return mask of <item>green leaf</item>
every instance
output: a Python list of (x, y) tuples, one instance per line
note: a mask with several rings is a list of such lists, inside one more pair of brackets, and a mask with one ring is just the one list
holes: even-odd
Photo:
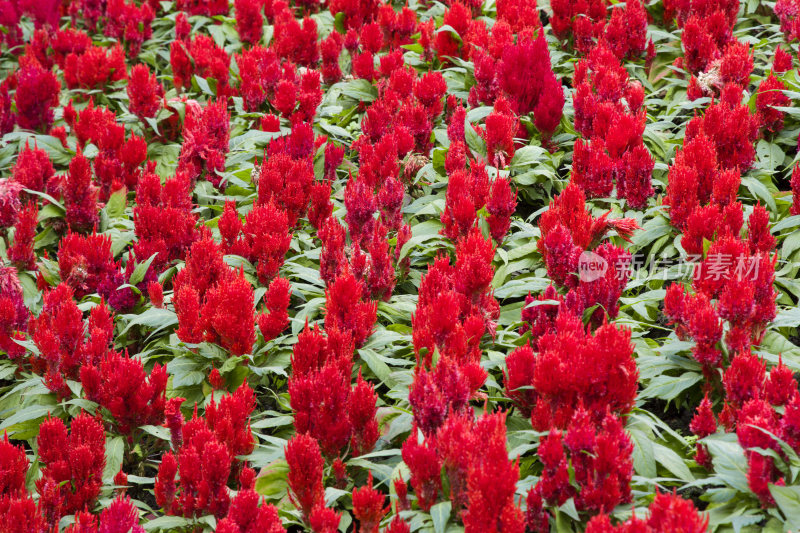
[(640, 397), (645, 398), (658, 398), (670, 401), (675, 399), (685, 390), (702, 381), (702, 374), (695, 372), (686, 372), (678, 376), (660, 375), (651, 380), (645, 389), (641, 392)]
[(105, 483), (111, 483), (113, 479), (120, 470), (124, 459), (125, 443), (124, 437), (120, 436), (109, 437), (106, 442), (106, 462), (103, 474), (103, 479)]
[(172, 387), (177, 388), (196, 385), (204, 381), (206, 374), (201, 368), (198, 362), (187, 357), (177, 357), (168, 362), (167, 367), (167, 371), (173, 376)]
[(148, 258), (145, 262), (137, 264), (129, 279), (129, 284), (134, 286), (139, 284), (144, 278), (150, 266), (158, 253), (158, 251)]
[(699, 441), (706, 445), (711, 455), (715, 472), (726, 484), (742, 493), (750, 493), (747, 477), (747, 467), (748, 463), (743, 450), (736, 440), (736, 434), (720, 435), (715, 434)]
[(362, 79), (356, 79), (345, 82), (341, 82), (333, 86), (339, 88), (343, 94), (362, 102), (371, 102), (377, 98), (378, 94), (377, 90), (369, 81)]
[(255, 490), (261, 495), (270, 500), (279, 500), (287, 494), (288, 488), (288, 483), (287, 479), (289, 468), (285, 460), (277, 460), (264, 467), (256, 481)]
[(444, 533), (446, 525), (450, 517), (451, 513), (452, 504), (449, 500), (445, 502), (440, 502), (430, 508), (430, 513), (433, 523), (435, 533)]
[(111, 194), (106, 205), (106, 212), (110, 218), (120, 218), (124, 213), (127, 197), (127, 191), (124, 187)]
[(146, 531), (174, 531), (177, 529), (186, 528), (192, 525), (193, 521), (184, 517), (172, 516), (162, 516), (146, 522), (143, 526)]
[(663, 445), (653, 442), (653, 448), (655, 460), (663, 466), (678, 478), (683, 481), (694, 481), (694, 477), (682, 458), (673, 450)]
[(782, 486), (769, 484), (769, 489), (778, 507), (785, 517), (787, 528), (791, 529), (795, 531), (800, 530), (800, 487), (796, 486)]

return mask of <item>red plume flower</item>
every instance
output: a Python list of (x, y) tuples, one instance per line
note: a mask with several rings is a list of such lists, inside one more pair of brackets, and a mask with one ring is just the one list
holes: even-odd
[(372, 485), (373, 483), (372, 472), (368, 474), (367, 485), (354, 489), (352, 494), (353, 508), (353, 513), (355, 517), (359, 522), (359, 532), (364, 533), (378, 533), (381, 520), (388, 510), (388, 507), (384, 507), (385, 497), (381, 492), (374, 489)]
[(288, 442), (285, 451), (286, 460), (289, 466), (288, 481), (290, 492), (290, 497), (293, 503), (302, 511), (304, 519), (308, 520), (315, 508), (324, 504), (323, 469), (324, 461), (316, 440), (307, 434), (303, 433), (298, 433)]

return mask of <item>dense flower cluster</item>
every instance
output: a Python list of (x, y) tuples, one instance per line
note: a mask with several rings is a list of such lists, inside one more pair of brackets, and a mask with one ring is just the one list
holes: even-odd
[(198, 417), (196, 409), (192, 418), (186, 423), (179, 411), (167, 415), (167, 423), (173, 433), (173, 452), (167, 452), (162, 458), (155, 484), (156, 502), (169, 514), (188, 517), (212, 514), (219, 519), (225, 517), (232, 502), (228, 488), (229, 477), (242, 470), (242, 464), (236, 457), (251, 453), (255, 445), (249, 424), (249, 417), (255, 407), (255, 395), (246, 382), (232, 394), (223, 396), (218, 404), (213, 399), (206, 408), (205, 417)]
[(533, 427), (540, 431), (566, 427), (580, 404), (590, 413), (595, 423), (599, 423), (607, 409), (620, 415), (631, 411), (637, 390), (638, 378), (629, 331), (610, 324), (601, 325), (593, 334), (586, 331), (580, 319), (564, 308), (560, 310), (552, 325), (552, 330), (546, 332), (538, 338), (536, 356), (530, 345), (518, 348), (507, 357), (506, 391), (508, 395), (524, 413), (531, 414)]
[[(800, 215), (800, 165), (794, 166), (797, 127), (794, 41), (800, 38), (800, 2), (777, 0), (766, 9), (734, 0), (605, 0), (393, 2), (374, 0), (71, 0), (0, 0), (0, 169), (0, 351), (0, 513), (0, 532), (137, 533), (160, 528), (214, 529), (222, 533), (355, 530), (367, 533), (406, 533), (428, 527), (492, 533), (573, 529), (590, 533), (684, 531), (790, 523), (800, 453), (800, 393), (794, 372), (797, 230), (793, 215)], [(687, 486), (704, 488), (707, 516), (682, 497)], [(658, 265), (660, 255), (694, 267), (691, 275)], [(681, 416), (655, 418), (662, 403)]]
[[(609, 219), (607, 213), (598, 218), (594, 217), (586, 210), (584, 193), (579, 186), (571, 182), (565, 190), (552, 201), (547, 211), (542, 214), (539, 225), (542, 236), (537, 242), (537, 247), (542, 255), (549, 276), (556, 286), (568, 289), (564, 304), (576, 314), (581, 314), (586, 310), (597, 305), (592, 315), (595, 322), (601, 322), (605, 314), (612, 318), (616, 317), (619, 309), (619, 298), (628, 281), (631, 256), (629, 252), (609, 242), (601, 243), (613, 231), (627, 241), (638, 225), (634, 219)], [(523, 320), (533, 324), (545, 309), (529, 308), (524, 310)], [(530, 297), (526, 300), (526, 305), (530, 305), (534, 298)]]
[(583, 54), (589, 53), (598, 46), (607, 46), (619, 59), (640, 57), (648, 46), (646, 32), (648, 16), (643, 4), (640, 0), (627, 1), (623, 7), (615, 7), (609, 12), (605, 0), (578, 1), (572, 0), (557, 0), (552, 3), (553, 15), (550, 21), (554, 33), (559, 39), (564, 40), (571, 38), (574, 49)]
[(609, 47), (600, 45), (576, 65), (573, 83), (576, 88), (573, 103), (575, 110), (575, 127), (587, 141), (576, 140), (572, 166), (571, 181), (582, 188), (588, 197), (606, 197), (611, 195), (612, 189), (616, 184), (616, 197), (625, 199), (630, 206), (637, 209), (645, 207), (648, 199), (653, 193), (651, 178), (654, 162), (643, 142), (646, 114), (644, 104), (644, 90), (640, 82), (631, 82), (625, 69)]

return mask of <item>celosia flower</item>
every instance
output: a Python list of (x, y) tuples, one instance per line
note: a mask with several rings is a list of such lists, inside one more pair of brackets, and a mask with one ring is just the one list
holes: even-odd
[(66, 57), (64, 67), (64, 77), (69, 89), (77, 88), (88, 89), (102, 89), (110, 83), (127, 78), (127, 68), (125, 62), (125, 52), (121, 46), (117, 44), (109, 49), (98, 46), (90, 46), (81, 54), (70, 53)]
[(240, 355), (250, 353), (255, 341), (254, 296), (252, 286), (245, 278), (242, 271), (237, 275), (229, 276), (207, 291), (200, 313), (206, 341), (218, 344), (224, 349), (230, 351), (232, 355)]
[(225, 157), (229, 148), (230, 122), (225, 99), (207, 104), (204, 108), (197, 108), (187, 105), (186, 118), (183, 128), (184, 141), (179, 157), (178, 172), (186, 172), (191, 180), (198, 178), (205, 170), (207, 179), (216, 187), (225, 189), (218, 172), (224, 171), (225, 165)]
[(27, 141), (25, 147), (17, 156), (17, 159), (13, 169), (13, 180), (19, 183), (25, 188), (38, 191), (44, 191), (47, 187), (49, 180), (53, 177), (55, 172), (47, 152), (35, 145), (32, 149)]
[(261, 497), (252, 487), (239, 491), (231, 503), (227, 516), (218, 523), (216, 529), (217, 533), (286, 533), (276, 507), (271, 504), (261, 503)]
[(302, 511), (304, 520), (308, 521), (312, 512), (315, 508), (324, 504), (323, 469), (324, 461), (316, 440), (307, 434), (303, 433), (298, 433), (288, 442), (285, 451), (286, 460), (289, 466), (288, 479), (291, 501)]
[(305, 375), (294, 375), (290, 378), (288, 386), (291, 407), (294, 412), (295, 426), (298, 432), (307, 433), (318, 440), (324, 453), (329, 456), (335, 456), (350, 441), (353, 429), (349, 418), (343, 415), (347, 410), (350, 393), (349, 374), (345, 376), (342, 365), (333, 360)]
[(129, 109), (134, 114), (143, 122), (145, 118), (150, 118), (155, 117), (157, 113), (161, 108), (164, 95), (164, 88), (158, 81), (155, 74), (151, 74), (149, 69), (146, 64), (138, 64), (132, 68), (126, 91), (129, 99)]
[(756, 107), (761, 127), (769, 134), (774, 134), (783, 129), (783, 124), (785, 112), (774, 108), (779, 107), (787, 107), (791, 106), (791, 101), (782, 91), (786, 89), (785, 84), (772, 74), (759, 84), (756, 97)]
[(365, 533), (378, 533), (380, 523), (383, 517), (390, 508), (384, 506), (385, 496), (380, 492), (376, 490), (372, 487), (373, 478), (371, 471), (368, 475), (367, 484), (359, 488), (353, 490), (352, 498), (353, 504), (353, 513), (355, 517), (359, 522), (359, 531)]
[(327, 329), (335, 329), (352, 332), (356, 348), (363, 346), (366, 340), (372, 334), (377, 316), (377, 303), (365, 300), (364, 287), (363, 283), (356, 279), (352, 273), (346, 272), (330, 284), (326, 292), (325, 317), (325, 325)]
[[(707, 393), (690, 422), (690, 430), (700, 439), (704, 438), (716, 432), (717, 427), (717, 423), (711, 408), (711, 404)], [(699, 464), (709, 470), (712, 465), (711, 458), (705, 445), (697, 441), (696, 446), (696, 453), (695, 460)]]
[(319, 505), (312, 512), (309, 521), (313, 533), (338, 533), (341, 518), (341, 514), (330, 508)]
[(8, 93), (8, 84), (7, 81), (0, 84), (0, 135), (4, 135), (12, 131), (16, 122), (16, 116), (11, 109), (12, 99)]
[(794, 379), (794, 374), (788, 367), (784, 365), (780, 357), (779, 365), (771, 370), (765, 384), (765, 397), (771, 405), (782, 406), (789, 404), (798, 394), (797, 384)]
[(109, 410), (122, 434), (129, 434), (135, 429), (144, 424), (161, 425), (164, 420), (164, 410), (166, 399), (166, 388), (168, 376), (165, 368), (157, 363), (149, 374), (145, 372), (141, 360), (122, 355), (112, 351), (96, 366), (87, 364), (81, 368), (80, 377), (87, 397)]
[(26, 494), (25, 481), (29, 462), (23, 447), (19, 446), (15, 446), (10, 443), (6, 433), (0, 443), (0, 498), (8, 498), (25, 495)]
[(507, 371), (504, 371), (505, 385), (505, 394), (520, 410), (523, 416), (529, 417), (536, 400), (536, 393), (533, 389), (534, 370), (536, 362), (534, 353), (529, 343), (524, 346), (518, 348), (511, 352), (506, 359)]
[(790, 179), (790, 183), (792, 194), (792, 205), (789, 212), (793, 215), (800, 215), (800, 165), (795, 165)]
[(315, 20), (307, 16), (302, 19), (302, 23), (295, 18), (294, 13), (288, 9), (284, 9), (274, 17), (275, 34), (271, 45), (275, 50), (279, 57), (309, 68), (315, 66), (319, 58), (318, 34)]
[(36, 259), (34, 253), (34, 240), (38, 223), (39, 210), (36, 202), (29, 202), (20, 213), (17, 221), (14, 227), (14, 240), (12, 245), (8, 249), (8, 259), (16, 266), (21, 269), (28, 270), (32, 270), (36, 268)]
[(485, 118), (485, 138), (487, 149), (487, 159), (490, 164), (498, 168), (504, 168), (511, 160), (515, 154), (514, 137), (519, 126), (518, 119), (512, 114), (502, 113), (495, 111)]
[(293, 227), (299, 218), (305, 216), (308, 207), (311, 190), (314, 183), (314, 176), (313, 169), (308, 160), (304, 158), (295, 159), (287, 153), (278, 153), (264, 159), (261, 165), (258, 182), (258, 204), (266, 204), (271, 201), (286, 212), (289, 227)]
[(263, 17), (261, 11), (262, 3), (251, 0), (235, 0), (234, 4), (236, 21), (236, 28), (242, 41), (250, 44), (254, 44), (261, 40), (263, 32)]
[(66, 533), (97, 533), (109, 531), (120, 531), (136, 533), (140, 533), (145, 530), (139, 525), (139, 511), (129, 498), (118, 496), (105, 507), (98, 517), (86, 511), (79, 511), (75, 516), (75, 523), (65, 529)]
[(427, 439), (423, 443), (419, 442), (415, 427), (402, 446), (402, 460), (408, 467), (411, 473), (410, 482), (417, 497), (419, 507), (424, 511), (428, 511), (436, 501), (441, 487), (441, 473), (442, 465), (434, 448)]
[(41, 496), (39, 505), (46, 516), (58, 518), (93, 506), (100, 493), (105, 462), (105, 436), (101, 423), (90, 415), (83, 413), (71, 420), (69, 433), (63, 422), (56, 418), (49, 418), (42, 423), (37, 440), (39, 461), (44, 465), (41, 469), (42, 477), (35, 483)]
[(517, 193), (512, 191), (509, 180), (503, 178), (497, 177), (492, 184), (491, 191), (486, 207), (490, 215), (487, 219), (492, 237), (498, 243), (502, 242), (510, 226), (511, 217), (516, 209), (517, 199)]
[(783, 475), (776, 465), (773, 457), (759, 453), (751, 448), (771, 449), (777, 453), (781, 450), (779, 444), (770, 434), (775, 435), (779, 430), (779, 423), (775, 411), (764, 401), (753, 395), (742, 407), (737, 417), (737, 427), (736, 432), (739, 443), (745, 450), (745, 454), (748, 460), (748, 469), (747, 476), (749, 489), (761, 500), (762, 506), (770, 506), (776, 504), (769, 488), (769, 484), (773, 484), (782, 479)]
[(586, 533), (623, 533), (637, 531), (679, 531), (685, 533), (705, 533), (708, 529), (709, 516), (700, 514), (692, 502), (676, 495), (657, 491), (655, 498), (649, 508), (649, 515), (646, 521), (635, 516), (613, 527), (607, 514), (601, 514), (592, 518), (587, 525)]
[(266, 342), (276, 337), (285, 329), (289, 322), (287, 310), (290, 302), (291, 286), (289, 282), (282, 278), (275, 278), (270, 284), (265, 296), (265, 308), (267, 312), (258, 316), (257, 320), (259, 328)]
[(463, 515), (465, 531), (473, 533), (489, 531), (497, 531), (522, 533), (525, 528), (522, 511), (515, 505), (515, 496), (516, 484), (519, 478), (519, 463), (509, 461), (506, 445), (506, 413), (485, 414), (477, 421), (473, 438), (480, 444), (481, 452), (475, 454), (467, 482), (468, 490), (468, 501), (466, 510)]
[(772, 67), (772, 72), (776, 74), (781, 74), (792, 70), (793, 66), (793, 59), (791, 54), (778, 45), (775, 50)]
[(134, 245), (134, 251), (138, 257), (147, 258), (157, 254), (151, 265), (154, 271), (160, 272), (172, 261), (184, 258), (190, 246), (199, 237), (195, 225), (198, 217), (192, 211), (192, 200), (190, 180), (185, 174), (180, 173), (169, 179), (162, 185), (159, 176), (151, 172), (145, 172), (137, 187), (137, 204), (133, 210), (134, 229), (138, 240)]
[(63, 193), (67, 223), (72, 231), (88, 232), (98, 223), (99, 219), (96, 202), (97, 198), (97, 189), (92, 185), (91, 170), (89, 160), (79, 151), (76, 156), (70, 161), (68, 174), (63, 187)]
[(77, 298), (96, 292), (101, 283), (109, 276), (113, 274), (116, 268), (113, 258), (111, 249), (112, 243), (109, 236), (95, 233), (85, 236), (74, 233), (69, 233), (60, 240), (58, 259), (61, 280), (73, 289)]
[(60, 82), (52, 72), (43, 68), (35, 60), (25, 62), (16, 74), (17, 84), (15, 99), (17, 114), (17, 122), (21, 128), (39, 131), (46, 131), (53, 125), (53, 112), (52, 108), (58, 105), (58, 99), (61, 88)]
[(359, 370), (358, 380), (352, 388), (348, 402), (348, 416), (352, 429), (352, 434), (350, 445), (354, 456), (360, 456), (372, 451), (379, 436), (378, 422), (376, 418), (377, 410), (376, 404), (377, 396), (372, 385), (363, 379)]
[(741, 353), (733, 357), (729, 367), (724, 371), (723, 380), (727, 400), (735, 410), (743, 407), (745, 403), (751, 399), (762, 398), (765, 380), (765, 364), (754, 355), (749, 353)]
[(412, 408), (415, 423), (423, 432), (427, 436), (433, 435), (442, 424), (450, 413), (463, 411), (467, 408), (471, 390), (470, 384), (467, 378), (449, 357), (441, 358), (435, 368), (430, 372), (423, 370), (417, 369), (414, 379), (409, 391), (409, 402)]

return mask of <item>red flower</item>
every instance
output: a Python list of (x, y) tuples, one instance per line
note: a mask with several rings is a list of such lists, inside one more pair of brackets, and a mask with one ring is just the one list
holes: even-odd
[(352, 388), (348, 404), (348, 416), (353, 431), (350, 444), (353, 456), (359, 456), (371, 452), (379, 437), (378, 423), (376, 419), (377, 407), (376, 409), (377, 396), (372, 385), (363, 379), (360, 371), (356, 383)]
[(775, 51), (772, 68), (772, 72), (776, 74), (781, 74), (792, 70), (793, 66), (793, 56), (783, 48), (778, 46)]
[(288, 482), (292, 503), (302, 511), (304, 520), (308, 520), (315, 508), (324, 504), (323, 469), (324, 461), (316, 440), (307, 434), (298, 432), (288, 443), (285, 449), (286, 460), (289, 467)]
[(287, 310), (289, 306), (291, 293), (291, 286), (289, 282), (282, 278), (275, 278), (270, 284), (265, 296), (265, 306), (267, 313), (259, 315), (257, 319), (259, 328), (266, 342), (276, 337), (285, 329), (289, 322)]
[(106, 25), (103, 31), (107, 36), (126, 41), (130, 56), (135, 56), (139, 54), (142, 43), (152, 37), (151, 24), (155, 17), (154, 8), (146, 2), (139, 6), (132, 2), (127, 4), (120, 0), (110, 0), (106, 6)]
[(441, 473), (442, 465), (437, 456), (437, 452), (428, 439), (419, 444), (416, 429), (412, 429), (411, 433), (402, 446), (402, 460), (408, 467), (411, 473), (410, 482), (417, 497), (419, 507), (424, 511), (428, 511), (435, 502), (441, 489)]
[(112, 351), (108, 353), (98, 365), (86, 365), (81, 368), (80, 377), (87, 397), (109, 410), (115, 420), (120, 432), (124, 434), (131, 434), (133, 430), (143, 425), (161, 425), (164, 420), (164, 410), (166, 399), (166, 388), (168, 376), (165, 368), (157, 363), (150, 373), (145, 372), (141, 360), (124, 356)]
[(507, 233), (510, 226), (511, 217), (516, 209), (517, 199), (517, 193), (512, 191), (509, 180), (497, 176), (492, 185), (491, 192), (487, 205), (487, 210), (490, 215), (487, 220), (492, 237), (496, 242), (501, 243)]
[(504, 372), (505, 384), (505, 394), (520, 410), (523, 416), (529, 417), (537, 399), (537, 395), (533, 388), (534, 373), (536, 362), (535, 355), (529, 343), (524, 346), (517, 348), (509, 354), (506, 360), (507, 371)]
[(77, 298), (96, 292), (101, 283), (116, 271), (111, 249), (112, 243), (108, 236), (95, 233), (85, 236), (74, 233), (68, 233), (60, 242), (58, 260), (61, 280), (73, 289)]
[(273, 505), (264, 503), (260, 505), (261, 498), (255, 490), (250, 488), (240, 490), (232, 501), (226, 517), (217, 524), (216, 533), (285, 533), (286, 531), (282, 524), (277, 508)]
[(254, 44), (261, 40), (263, 32), (263, 17), (261, 12), (262, 2), (251, 0), (235, 0), (234, 4), (236, 21), (236, 28), (241, 40), (249, 44)]
[(225, 185), (221, 182), (222, 178), (218, 173), (225, 170), (225, 159), (229, 146), (230, 123), (225, 99), (214, 102), (210, 102), (204, 107), (187, 106), (186, 117), (183, 127), (184, 142), (179, 157), (178, 172), (186, 172), (191, 180), (198, 178), (205, 170), (207, 179), (216, 187), (224, 189)]
[(313, 533), (337, 533), (339, 530), (339, 525), (341, 518), (341, 514), (330, 508), (328, 508), (321, 505), (315, 508), (311, 514), (309, 520)]
[(164, 89), (160, 82), (156, 78), (155, 74), (151, 74), (149, 69), (146, 64), (138, 64), (132, 68), (127, 88), (127, 92), (129, 100), (129, 109), (134, 114), (143, 122), (145, 118), (150, 118), (155, 117), (157, 113), (161, 108), (164, 95)]
[(51, 178), (54, 176), (55, 172), (47, 152), (36, 145), (31, 149), (26, 141), (25, 148), (17, 155), (17, 159), (13, 169), (13, 180), (19, 183), (25, 188), (38, 191), (45, 191)]
[(351, 332), (357, 348), (362, 346), (372, 333), (377, 316), (377, 304), (365, 299), (365, 292), (363, 283), (356, 279), (352, 273), (346, 272), (334, 281), (326, 290), (325, 325), (328, 330), (334, 329)]
[(604, 514), (597, 515), (590, 520), (587, 526), (586, 533), (623, 533), (635, 531), (672, 531), (686, 533), (705, 533), (708, 529), (709, 517), (701, 515), (690, 501), (673, 494), (657, 492), (655, 498), (649, 509), (649, 517), (645, 521), (634, 516), (616, 526), (612, 526), (609, 517)]
[(79, 151), (77, 155), (73, 157), (69, 165), (69, 170), (63, 188), (63, 194), (66, 211), (66, 220), (69, 226), (73, 231), (86, 232), (90, 231), (99, 221), (97, 206), (97, 190), (92, 184), (91, 172), (89, 160)]
[(466, 410), (472, 389), (468, 380), (457, 364), (448, 357), (442, 357), (432, 371), (417, 369), (409, 393), (409, 402), (412, 408), (415, 423), (427, 437), (433, 435), (444, 422), (451, 412), (460, 412)]
[(646, 207), (648, 198), (655, 193), (651, 184), (651, 178), (654, 165), (654, 160), (646, 148), (641, 144), (625, 153), (623, 160), (624, 170), (617, 175), (617, 197), (625, 198), (630, 208), (639, 209)]
[[(198, 34), (189, 42), (179, 40), (173, 41), (170, 47), (170, 62), (173, 72), (174, 82), (177, 89), (191, 86), (192, 74), (206, 79), (210, 78), (215, 80), (217, 84), (217, 96), (221, 97), (227, 94), (228, 88), (230, 58), (223, 48), (218, 47), (212, 38), (206, 35)], [(225, 13), (229, 10), (226, 4)]]
[(756, 103), (756, 107), (761, 127), (769, 134), (774, 134), (783, 129), (783, 124), (785, 112), (774, 108), (777, 107), (787, 107), (791, 106), (791, 101), (783, 92), (786, 88), (784, 83), (771, 74), (771, 75), (761, 82), (757, 90)]
[(61, 517), (93, 506), (100, 493), (105, 463), (105, 437), (101, 423), (85, 412), (72, 419), (69, 433), (63, 422), (56, 418), (49, 418), (41, 424), (37, 440), (39, 461), (45, 465), (41, 468), (42, 476), (35, 484), (41, 496), (39, 505), (45, 515), (55, 522)]
[(241, 355), (250, 353), (255, 341), (254, 296), (252, 286), (245, 278), (242, 271), (238, 275), (228, 275), (214, 286), (210, 288), (206, 294), (200, 313), (205, 340), (219, 345), (233, 355)]
[(498, 168), (504, 168), (511, 160), (515, 154), (514, 138), (519, 126), (518, 118), (512, 114), (501, 113), (494, 110), (485, 120), (485, 138), (487, 149), (487, 158), (489, 163)]
[(298, 219), (306, 215), (312, 187), (314, 183), (314, 173), (309, 161), (303, 158), (294, 158), (286, 153), (279, 153), (264, 159), (261, 165), (258, 180), (258, 204), (265, 204), (271, 201), (286, 212), (289, 227), (294, 227)]
[(29, 202), (21, 212), (19, 218), (14, 227), (14, 241), (12, 246), (8, 250), (8, 258), (14, 265), (23, 270), (34, 270), (36, 267), (36, 258), (34, 254), (34, 240), (38, 223), (39, 210), (36, 202)]
[(23, 447), (12, 445), (9, 441), (7, 433), (0, 442), (0, 499), (11, 497), (23, 496), (27, 494), (25, 483), (26, 474), (28, 469), (29, 462)]
[(615, 166), (614, 161), (606, 152), (603, 140), (599, 138), (594, 138), (591, 143), (578, 139), (574, 144), (573, 163), (570, 182), (579, 185), (589, 198), (610, 196), (613, 186), (613, 179)]
[(133, 210), (134, 228), (138, 241), (133, 245), (137, 257), (148, 258), (157, 253), (151, 267), (156, 272), (162, 272), (168, 264), (177, 259), (183, 259), (192, 243), (199, 237), (195, 226), (198, 216), (192, 212), (192, 201), (190, 180), (185, 174), (179, 173), (175, 177), (167, 179), (162, 186), (159, 175), (146, 171), (138, 183), (136, 196), (137, 204)]
[(289, 9), (285, 9), (279, 13), (275, 15), (274, 22), (275, 31), (271, 47), (275, 50), (279, 57), (309, 68), (314, 67), (319, 59), (318, 33), (315, 20), (307, 16), (300, 23)]
[(483, 414), (476, 424), (473, 438), (480, 443), (481, 451), (474, 456), (474, 460), (469, 472), (468, 483), (468, 504), (463, 516), (466, 533), (493, 532), (524, 533), (525, 524), (521, 510), (515, 504), (515, 496), (516, 484), (519, 478), (519, 463), (509, 461), (506, 443), (506, 413), (501, 413)]
[(792, 175), (790, 180), (790, 184), (792, 192), (792, 205), (789, 212), (793, 215), (800, 215), (800, 165), (796, 165), (793, 169)]
[(343, 365), (332, 360), (313, 370), (306, 375), (293, 374), (288, 385), (291, 406), (295, 417), (295, 427), (298, 432), (307, 433), (318, 440), (323, 451), (328, 456), (335, 456), (350, 441), (353, 429), (349, 418), (342, 414), (347, 412), (350, 394), (349, 373), (346, 377), (343, 371)]
[(46, 131), (53, 125), (53, 112), (52, 108), (58, 105), (58, 98), (61, 88), (61, 84), (52, 72), (43, 68), (34, 60), (24, 61), (19, 71), (16, 75), (17, 83), (15, 102), (17, 113), (17, 122), (21, 128), (39, 131)]
[(64, 68), (64, 77), (68, 88), (73, 89), (77, 88), (88, 89), (102, 89), (112, 82), (127, 79), (127, 68), (125, 62), (125, 50), (118, 44), (109, 49), (98, 46), (90, 46), (81, 54), (70, 53), (66, 56)]
[(366, 533), (378, 533), (381, 520), (388, 510), (388, 507), (384, 508), (385, 496), (380, 492), (376, 490), (372, 487), (372, 474), (371, 471), (368, 475), (367, 485), (354, 489), (352, 494), (353, 508), (353, 513), (355, 517), (359, 522), (359, 532)]

